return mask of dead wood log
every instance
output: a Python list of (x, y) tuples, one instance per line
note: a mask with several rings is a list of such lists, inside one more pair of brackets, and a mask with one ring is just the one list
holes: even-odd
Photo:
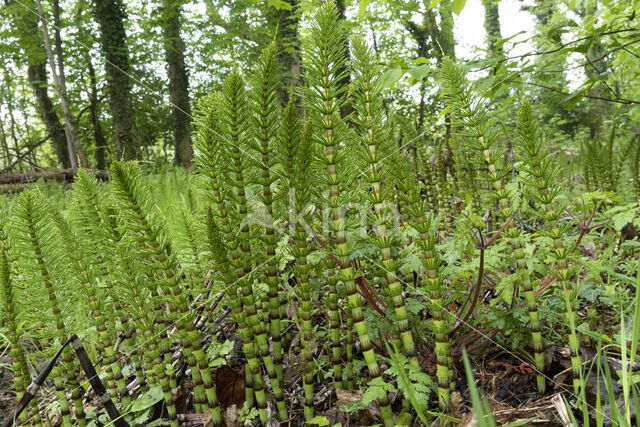
[[(0, 189), (4, 189), (6, 185), (8, 190), (17, 189), (17, 190), (24, 189), (20, 184), (29, 184), (41, 179), (47, 181), (54, 180), (58, 182), (73, 182), (77, 169), (68, 168), (70, 169), (50, 170), (44, 171), (26, 172), (15, 174), (0, 174)], [(108, 179), (108, 172), (103, 170), (97, 170), (87, 169), (87, 171), (95, 175), (98, 179), (103, 181)], [(9, 186), (11, 185), (18, 185), (14, 188)]]

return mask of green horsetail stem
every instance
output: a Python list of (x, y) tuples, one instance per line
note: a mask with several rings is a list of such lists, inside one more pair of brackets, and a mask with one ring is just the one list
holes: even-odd
[(264, 381), (261, 371), (260, 361), (257, 356), (258, 346), (266, 339), (264, 323), (260, 321), (252, 286), (253, 282), (251, 266), (251, 241), (249, 226), (247, 222), (247, 204), (244, 175), (246, 162), (239, 146), (247, 146), (246, 135), (247, 129), (246, 96), (243, 78), (234, 70), (225, 80), (222, 101), (222, 110), (220, 116), (227, 126), (227, 137), (222, 140), (227, 145), (225, 149), (231, 169), (230, 185), (235, 191), (235, 198), (237, 210), (236, 237), (230, 260), (236, 272), (236, 280), (242, 296), (244, 321), (240, 321), (238, 325), (249, 370), (254, 382), (253, 387), (261, 420), (264, 425), (267, 420), (267, 406)]
[[(559, 225), (558, 219), (561, 213), (560, 205), (557, 197), (561, 189), (555, 182), (557, 173), (548, 150), (537, 125), (534, 120), (530, 104), (526, 101), (521, 104), (518, 112), (517, 129), (522, 153), (521, 157), (524, 167), (530, 178), (525, 180), (525, 184), (532, 198), (543, 205), (543, 212), (538, 215), (548, 223), (549, 229), (543, 233), (553, 240), (552, 254), (556, 261), (556, 277), (560, 285), (565, 305), (565, 316), (568, 325), (577, 325), (577, 314), (575, 308), (576, 291), (571, 287), (571, 278), (573, 274), (568, 266), (567, 259), (570, 254), (570, 249), (565, 246), (563, 239), (566, 230)], [(579, 352), (580, 346), (574, 327), (570, 327), (569, 345), (570, 343), (574, 390), (576, 394), (582, 386), (582, 360)], [(544, 358), (542, 354), (536, 357), (536, 364), (544, 367)], [(544, 350), (540, 347), (540, 353)]]
[[(2, 302), (2, 310), (8, 331), (7, 336), (10, 346), (10, 353), (12, 361), (12, 368), (14, 375), (14, 385), (16, 392), (16, 401), (20, 401), (30, 380), (26, 360), (20, 342), (20, 338), (17, 327), (16, 318), (16, 312), (14, 304), (14, 294), (13, 281), (10, 264), (13, 260), (9, 252), (9, 243), (0, 223), (0, 294)], [(24, 410), (20, 417), (20, 421), (25, 424), (28, 420), (28, 411)], [(34, 416), (39, 415), (39, 412), (34, 412)]]
[(527, 304), (532, 341), (534, 346), (535, 359), (539, 373), (537, 377), (538, 390), (542, 394), (545, 389), (544, 376), (541, 374), (544, 370), (543, 342), (541, 333), (538, 306), (532, 287), (529, 270), (526, 265), (525, 255), (522, 248), (521, 231), (511, 219), (514, 213), (510, 203), (511, 193), (503, 186), (503, 180), (509, 173), (508, 168), (499, 168), (499, 163), (504, 152), (496, 148), (495, 143), (497, 133), (493, 120), (487, 115), (485, 106), (480, 100), (480, 96), (471, 86), (467, 79), (464, 69), (458, 66), (449, 59), (444, 61), (442, 74), (445, 81), (445, 91), (462, 125), (467, 128), (465, 136), (474, 139), (473, 147), (480, 155), (487, 167), (486, 175), (490, 184), (493, 197), (498, 200), (500, 210), (499, 214), (503, 220), (509, 222), (502, 236), (507, 239), (516, 260), (516, 265)]
[[(61, 237), (66, 241), (66, 245), (74, 248), (70, 252), (73, 262), (73, 266), (86, 292), (92, 317), (98, 333), (99, 339), (96, 345), (98, 351), (103, 357), (104, 364), (106, 368), (106, 377), (107, 389), (110, 395), (119, 399), (122, 394), (126, 395), (126, 385), (123, 378), (119, 361), (113, 349), (112, 334), (109, 332), (103, 310), (102, 297), (98, 295), (97, 288), (87, 269), (85, 262), (76, 242), (72, 237), (71, 231), (64, 219), (58, 213), (55, 218)], [(97, 204), (97, 182), (95, 178), (83, 170), (79, 170), (74, 187), (74, 207), (81, 216), (83, 225), (82, 229), (90, 239), (97, 239), (95, 235), (101, 226), (100, 214)], [(104, 268), (101, 252), (97, 247), (98, 242), (93, 241), (94, 251), (99, 260), (99, 267)]]
[[(326, 185), (329, 191), (331, 245), (333, 254), (337, 257), (338, 279), (344, 283), (347, 297), (347, 302), (351, 307), (354, 325), (359, 337), (362, 351), (372, 379), (379, 378), (381, 374), (372, 345), (367, 324), (362, 311), (362, 300), (357, 291), (355, 281), (357, 274), (352, 266), (350, 258), (351, 252), (347, 240), (343, 202), (340, 191), (346, 180), (343, 146), (347, 141), (344, 135), (346, 126), (341, 117), (341, 108), (344, 103), (343, 96), (345, 88), (339, 85), (345, 75), (345, 37), (343, 24), (339, 19), (335, 3), (329, 0), (320, 7), (311, 26), (311, 31), (305, 42), (307, 78), (307, 94), (314, 117), (314, 127), (318, 129), (317, 140), (324, 148), (323, 162), (326, 167)], [(385, 426), (394, 426), (393, 416), (386, 393), (378, 399), (380, 405)]]
[[(201, 332), (194, 327), (194, 313), (190, 309), (185, 286), (182, 282), (181, 275), (177, 262), (176, 255), (167, 237), (163, 232), (161, 225), (151, 211), (149, 194), (141, 180), (141, 174), (138, 166), (134, 163), (125, 163), (115, 162), (112, 167), (114, 186), (118, 186), (120, 197), (126, 199), (142, 232), (140, 238), (152, 251), (154, 255), (153, 259), (157, 270), (161, 275), (158, 279), (160, 288), (167, 297), (171, 293), (169, 304), (179, 336), (183, 354), (191, 369), (193, 381), (199, 396), (199, 403), (202, 403), (204, 383), (212, 384), (206, 392), (215, 396), (215, 390), (210, 379), (211, 374), (206, 356), (201, 345)], [(222, 424), (217, 399), (213, 399), (211, 410), (213, 424), (218, 425)], [(171, 419), (172, 425), (174, 421), (172, 415)]]
[(436, 147), (436, 172), (437, 190), (436, 197), (438, 212), (442, 217), (441, 225), (443, 230), (450, 225), (449, 210), (448, 212), (449, 203), (448, 198), (449, 190), (446, 175), (443, 153), (443, 143), (439, 142)]
[(410, 329), (401, 285), (398, 279), (399, 264), (392, 252), (393, 239), (391, 217), (388, 206), (389, 193), (385, 185), (386, 169), (381, 162), (385, 152), (383, 145), (387, 144), (392, 137), (384, 126), (384, 107), (382, 103), (382, 88), (379, 77), (381, 68), (377, 63), (376, 55), (361, 38), (353, 38), (352, 49), (354, 54), (353, 67), (356, 76), (352, 83), (352, 90), (355, 100), (354, 105), (356, 113), (354, 119), (359, 128), (359, 135), (362, 140), (362, 156), (364, 160), (364, 175), (370, 186), (368, 197), (373, 206), (376, 236), (370, 239), (380, 251), (381, 264), (385, 272), (385, 281), (388, 294), (392, 301), (404, 355), (408, 357), (411, 364), (418, 367), (415, 345)]
[[(65, 342), (68, 337), (62, 315), (58, 305), (53, 283), (55, 279), (51, 277), (50, 272), (49, 257), (45, 262), (45, 256), (55, 256), (56, 248), (51, 246), (56, 245), (53, 226), (49, 220), (43, 198), (39, 193), (33, 190), (28, 190), (19, 197), (17, 206), (19, 210), (18, 214), (24, 222), (26, 232), (25, 237), (32, 246), (34, 257), (40, 272), (40, 278), (47, 294), (51, 311), (55, 321), (57, 334), (61, 342)], [(68, 346), (63, 353), (63, 369), (59, 366), (55, 367), (53, 373), (57, 396), (59, 401), (62, 420), (62, 425), (66, 427), (72, 425), (71, 417), (65, 389), (65, 383), (62, 370), (66, 371), (66, 384), (72, 391), (76, 421), (79, 426), (86, 426), (86, 420), (83, 408), (81, 392), (76, 376), (76, 371), (73, 367), (73, 352)]]
[(104, 355), (104, 360), (107, 367), (107, 382), (110, 394), (122, 402), (125, 408), (129, 406), (130, 401), (119, 358), (113, 347), (112, 336), (118, 336), (121, 331), (118, 324), (114, 318), (115, 327), (109, 333), (102, 311), (102, 305), (97, 297), (95, 280), (89, 271), (89, 267), (86, 263), (73, 231), (67, 222), (55, 208), (51, 206), (52, 215), (62, 241), (69, 250), (73, 268), (87, 295), (94, 322), (100, 338), (98, 345), (98, 351)]
[[(129, 212), (128, 227), (142, 228), (137, 235), (142, 245), (149, 245), (149, 236), (154, 234), (146, 215), (143, 211), (144, 207), (142, 204), (150, 202), (146, 200), (139, 200), (136, 193), (142, 190), (142, 184), (134, 163), (113, 162), (111, 171), (112, 190), (118, 201), (119, 214), (123, 215)], [(177, 412), (173, 398), (171, 381), (172, 371), (170, 367), (171, 362), (170, 341), (165, 331), (160, 331), (158, 349), (153, 350), (154, 365), (153, 370), (158, 383), (162, 389), (169, 420), (172, 427), (178, 427)], [(165, 299), (170, 292), (159, 283), (155, 283), (149, 286), (152, 292), (151, 300), (155, 303), (155, 318), (160, 319), (168, 317), (158, 293), (160, 290)], [(150, 262), (157, 256), (162, 255), (162, 246), (151, 244), (152, 255), (148, 257)], [(149, 331), (153, 334), (153, 330)]]
[[(208, 197), (213, 203), (215, 210), (208, 206), (206, 210), (206, 219), (208, 242), (214, 261), (214, 267), (218, 272), (225, 284), (224, 291), (232, 311), (232, 319), (238, 326), (239, 334), (242, 338), (247, 332), (246, 319), (244, 315), (242, 300), (240, 296), (235, 273), (230, 267), (227, 253), (232, 254), (239, 248), (234, 224), (229, 217), (235, 213), (235, 205), (227, 202), (231, 185), (223, 186), (229, 178), (224, 174), (225, 150), (224, 132), (221, 126), (221, 110), (223, 98), (222, 93), (216, 92), (204, 98), (199, 108), (197, 119), (199, 126), (196, 142), (196, 151), (195, 156), (198, 169), (206, 178), (203, 186)], [(254, 405), (255, 401), (253, 377), (249, 369), (245, 369), (245, 404), (251, 409)]]
[(288, 211), (292, 225), (292, 234), (293, 244), (290, 248), (290, 252), (295, 260), (293, 271), (297, 281), (296, 290), (300, 303), (299, 313), (302, 320), (301, 330), (303, 354), (303, 373), (304, 413), (307, 423), (314, 418), (314, 374), (313, 351), (315, 339), (312, 322), (312, 311), (313, 307), (311, 299), (310, 267), (307, 258), (314, 248), (309, 242), (309, 236), (305, 227), (312, 220), (311, 215), (305, 211), (313, 194), (310, 166), (313, 157), (312, 132), (313, 128), (309, 124), (302, 130), (299, 121), (292, 96), (283, 113), (279, 135), (280, 151), (283, 155), (283, 161), (288, 181), (289, 207)]
[(258, 181), (262, 186), (262, 200), (266, 213), (267, 222), (264, 228), (265, 234), (263, 238), (267, 258), (265, 281), (268, 287), (268, 310), (271, 329), (271, 339), (273, 350), (273, 359), (265, 333), (257, 336), (260, 340), (258, 344), (274, 393), (279, 421), (285, 421), (288, 417), (284, 399), (284, 392), (280, 383), (283, 375), (282, 358), (281, 313), (279, 295), (280, 278), (278, 272), (279, 259), (276, 255), (276, 248), (279, 239), (273, 224), (273, 195), (270, 187), (278, 178), (273, 171), (277, 158), (274, 154), (278, 128), (277, 123), (280, 112), (278, 87), (280, 83), (278, 56), (279, 52), (274, 42), (262, 52), (255, 73), (252, 90), (252, 116), (256, 141), (252, 146), (260, 159), (259, 167), (260, 173)]
[(450, 353), (451, 343), (448, 336), (451, 329), (451, 325), (445, 316), (444, 303), (442, 297), (442, 280), (440, 276), (440, 257), (436, 247), (437, 237), (433, 224), (433, 216), (425, 214), (426, 208), (426, 203), (420, 196), (419, 188), (408, 190), (408, 197), (412, 227), (419, 233), (419, 239), (416, 243), (422, 252), (422, 264), (425, 271), (422, 280), (429, 294), (429, 309), (431, 316), (430, 326), (435, 336), (436, 374), (438, 385), (438, 398), (440, 410), (445, 410), (449, 407), (451, 385), (453, 384), (451, 376), (452, 368)]

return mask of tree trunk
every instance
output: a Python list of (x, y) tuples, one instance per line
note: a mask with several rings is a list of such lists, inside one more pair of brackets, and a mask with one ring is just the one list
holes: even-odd
[(97, 170), (105, 170), (105, 151), (107, 144), (99, 118), (99, 106), (95, 71), (90, 57), (87, 54), (87, 61), (90, 84), (90, 91), (89, 95), (90, 107), (95, 143), (95, 157)]
[(126, 34), (123, 22), (127, 15), (121, 0), (94, 0), (96, 20), (100, 28), (102, 50), (105, 56), (107, 80), (113, 124), (116, 158), (134, 159), (138, 157), (138, 147), (134, 138), (134, 129), (133, 110), (131, 102), (131, 88), (129, 54), (126, 38)]
[(29, 64), (27, 71), (28, 79), (37, 101), (39, 113), (48, 133), (51, 137), (53, 146), (60, 164), (65, 168), (71, 167), (64, 128), (61, 124), (52, 102), (48, 95), (46, 86), (47, 80), (45, 63), (38, 64)]
[[(48, 31), (47, 22), (44, 17), (44, 13), (40, 0), (36, 0), (37, 9), (40, 16), (46, 54), (54, 82), (55, 89), (59, 96), (63, 109), (63, 113), (65, 124), (65, 132), (68, 154), (69, 152), (70, 163), (72, 168), (78, 168), (78, 160), (76, 152), (76, 148), (79, 144), (68, 101), (66, 94), (66, 86), (64, 78), (64, 73), (62, 61), (61, 41), (59, 38), (59, 32), (56, 38), (56, 47), (59, 52), (59, 74), (57, 73)], [(59, 11), (56, 0), (54, 0), (54, 14)], [(57, 45), (60, 41), (60, 46)]]
[(3, 155), (5, 159), (4, 163), (5, 167), (9, 166), (11, 161), (11, 160), (6, 134), (4, 130), (4, 125), (0, 120), (0, 142), (2, 147)]
[(184, 44), (180, 34), (181, 26), (180, 20), (181, 12), (181, 0), (162, 0), (164, 45), (168, 70), (173, 128), (173, 135), (175, 151), (175, 164), (190, 168), (193, 155), (191, 133), (190, 129), (191, 113), (189, 99), (189, 82), (184, 57)]
[[(59, 162), (65, 169), (71, 166), (67, 148), (65, 133), (47, 91), (46, 59), (41, 56), (42, 40), (39, 36), (37, 16), (29, 10), (21, 8), (19, 13), (14, 14), (16, 32), (19, 36), (18, 42), (25, 52), (27, 60), (27, 78), (36, 99), (38, 112), (51, 139), (53, 147)], [(5, 0), (5, 4), (10, 4), (10, 0)]]
[(278, 90), (284, 105), (288, 102), (289, 95), (291, 88), (302, 85), (301, 77), (300, 44), (299, 34), (298, 30), (301, 13), (299, 9), (299, 0), (290, 0), (286, 1), (291, 5), (291, 9), (278, 9), (268, 6), (268, 19), (271, 27), (278, 28), (277, 41), (280, 50), (279, 57), (281, 66), (282, 78), (282, 83)]
[(484, 25), (487, 35), (487, 41), (489, 57), (496, 58), (504, 57), (504, 50), (501, 43), (502, 37), (501, 33), (499, 9), (499, 0), (484, 0), (483, 2), (485, 13)]

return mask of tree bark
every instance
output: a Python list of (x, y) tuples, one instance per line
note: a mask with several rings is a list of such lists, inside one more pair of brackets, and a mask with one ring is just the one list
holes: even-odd
[(489, 57), (498, 58), (504, 57), (504, 50), (501, 43), (502, 37), (501, 33), (499, 9), (499, 0), (484, 0), (483, 3), (485, 12), (484, 25), (487, 35), (487, 41)]
[(268, 20), (271, 27), (277, 27), (277, 42), (279, 46), (279, 58), (281, 66), (282, 78), (282, 83), (279, 89), (280, 94), (283, 104), (287, 103), (289, 98), (290, 90), (293, 87), (302, 85), (301, 77), (300, 44), (299, 34), (298, 30), (301, 13), (299, 9), (299, 0), (287, 0), (292, 9), (278, 9), (268, 6)]
[[(44, 17), (44, 12), (40, 0), (36, 0), (37, 9), (40, 16), (45, 50), (54, 82), (54, 86), (59, 97), (63, 108), (63, 114), (65, 125), (65, 133), (70, 162), (72, 168), (78, 168), (78, 160), (76, 148), (79, 144), (66, 93), (66, 85), (64, 77), (64, 70), (62, 60), (62, 56), (61, 41), (59, 35), (59, 30), (56, 30), (56, 48), (59, 54), (58, 60), (60, 64), (57, 73), (46, 20)], [(59, 7), (57, 7), (57, 0), (54, 0), (54, 14), (59, 13)], [(56, 26), (58, 25), (59, 17), (56, 20)]]
[(113, 124), (114, 138), (117, 158), (134, 159), (139, 156), (139, 150), (134, 138), (134, 130), (133, 109), (131, 101), (131, 88), (129, 54), (124, 25), (126, 14), (123, 4), (121, 0), (94, 0), (94, 7), (95, 17), (100, 29), (102, 50), (105, 55), (107, 80)]
[(190, 168), (193, 156), (191, 132), (190, 128), (191, 114), (189, 95), (189, 84), (184, 55), (184, 45), (181, 35), (181, 25), (180, 21), (181, 13), (181, 0), (163, 0), (162, 4), (163, 24), (164, 44), (168, 71), (173, 129), (173, 136), (175, 151), (175, 164)]
[[(61, 166), (67, 168), (71, 166), (67, 148), (65, 133), (47, 91), (46, 59), (41, 56), (42, 40), (39, 36), (37, 16), (30, 10), (22, 8), (20, 13), (15, 13), (15, 25), (19, 38), (18, 42), (24, 50), (27, 58), (27, 78), (36, 99), (38, 112), (51, 139), (52, 145)], [(5, 0), (5, 4), (10, 4), (10, 0)]]
[(99, 117), (99, 105), (95, 71), (90, 57), (87, 54), (87, 62), (90, 84), (90, 94), (89, 92), (90, 109), (95, 145), (95, 160), (97, 169), (101, 170), (105, 169), (105, 151), (107, 146), (107, 142), (103, 132)]

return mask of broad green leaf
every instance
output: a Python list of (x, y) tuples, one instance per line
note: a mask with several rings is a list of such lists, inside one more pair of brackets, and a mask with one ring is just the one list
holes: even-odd
[(287, 2), (283, 0), (267, 0), (267, 4), (271, 7), (272, 7), (278, 10), (292, 10), (292, 6)]
[(324, 416), (316, 416), (307, 422), (309, 423), (307, 424), (312, 424), (322, 426), (326, 426), (330, 424), (329, 420)]
[(635, 214), (635, 210), (628, 210), (615, 215), (612, 219), (614, 227), (618, 232), (627, 224), (633, 221)]
[(138, 412), (148, 408), (154, 405), (158, 402), (163, 399), (163, 393), (160, 385), (152, 388), (134, 401), (130, 409), (131, 412)]
[(370, 0), (361, 0), (359, 4), (358, 16), (361, 17), (362, 17), (368, 6), (370, 2)]
[(429, 64), (426, 64), (415, 67), (409, 69), (408, 72), (412, 77), (418, 81), (422, 81), (430, 72), (431, 71), (431, 67)]
[(403, 74), (403, 70), (399, 67), (388, 69), (382, 74), (381, 78), (381, 84), (383, 88), (391, 88), (399, 81)]
[(457, 15), (460, 15), (461, 12), (465, 6), (467, 0), (453, 0), (451, 7), (452, 11)]

